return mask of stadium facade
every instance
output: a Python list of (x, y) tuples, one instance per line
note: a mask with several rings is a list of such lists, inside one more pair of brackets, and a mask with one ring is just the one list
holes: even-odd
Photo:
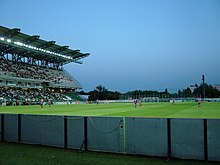
[(72, 100), (75, 96), (74, 91), (83, 88), (81, 84), (63, 68), (64, 65), (72, 62), (82, 64), (80, 60), (91, 55), (88, 53), (81, 53), (80, 50), (75, 50), (69, 49), (69, 46), (63, 46), (57, 45), (55, 41), (47, 41), (40, 39), (40, 36), (36, 35), (31, 36), (20, 32), (20, 29), (16, 28), (10, 29), (6, 27), (0, 26), (0, 97), (1, 105), (4, 100), (8, 104), (30, 104), (37, 103), (41, 99), (56, 101), (61, 101)]

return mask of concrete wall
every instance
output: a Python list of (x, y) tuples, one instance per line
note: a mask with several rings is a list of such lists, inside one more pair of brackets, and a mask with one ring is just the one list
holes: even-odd
[(124, 151), (124, 139), (123, 118), (119, 117), (88, 117), (88, 123), (87, 121), (88, 131), (88, 150), (95, 151), (113, 152), (118, 153), (123, 153)]
[(48, 146), (63, 147), (64, 145), (64, 127), (63, 116), (59, 116), (33, 115), (22, 115), (21, 124), (21, 142), (26, 143), (30, 143), (44, 145)]
[(67, 121), (67, 146), (68, 148), (79, 149), (84, 149), (84, 135), (85, 137), (84, 132), (84, 117), (74, 117), (70, 116), (72, 117), (66, 117)]
[(208, 119), (207, 124), (207, 131), (208, 145), (207, 143), (208, 147), (208, 160), (219, 161), (220, 161), (220, 120), (218, 119)]
[(3, 114), (1, 115), (0, 113), (0, 141), (2, 141), (3, 137), (3, 132), (2, 127), (3, 129), (2, 125), (2, 121), (3, 123), (2, 118)]
[(154, 156), (161, 156), (166, 157), (167, 155), (168, 146), (167, 141), (167, 120), (165, 119), (156, 119), (136, 118), (126, 118), (126, 147), (126, 153), (133, 154), (138, 154)]
[(18, 115), (14, 114), (4, 114), (4, 140), (10, 142), (18, 142)]
[(177, 158), (201, 160), (220, 161), (220, 119), (179, 119), (124, 117), (89, 117), (67, 116), (27, 115), (5, 114), (0, 114), (0, 126), (1, 136), (0, 140), (4, 141), (36, 144), (66, 148), (80, 149), (84, 150), (97, 151), (118, 153), (135, 154), (153, 156), (158, 156), (172, 158)]
[(179, 158), (196, 159), (200, 160), (204, 160), (204, 121), (200, 119), (172, 119), (171, 122), (171, 151), (172, 157)]

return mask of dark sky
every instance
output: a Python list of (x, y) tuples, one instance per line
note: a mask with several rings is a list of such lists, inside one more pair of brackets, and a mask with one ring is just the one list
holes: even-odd
[(90, 57), (83, 59), (83, 65), (72, 63), (65, 66), (65, 69), (72, 75), (82, 84), (85, 91), (93, 90), (97, 86), (101, 84), (110, 90), (116, 90), (122, 92), (135, 89), (148, 90), (164, 90), (166, 87), (171, 92), (178, 89), (182, 89), (196, 83), (200, 84), (203, 73), (206, 78), (206, 82), (213, 85), (220, 83), (220, 0), (103, 0), (30, 0), (0, 0), (0, 25), (12, 28), (20, 28), (21, 32), (31, 35), (40, 35), (42, 39), (49, 41), (56, 41), (56, 44), (63, 45), (67, 45), (72, 49), (79, 49), (84, 53), (91, 53)]

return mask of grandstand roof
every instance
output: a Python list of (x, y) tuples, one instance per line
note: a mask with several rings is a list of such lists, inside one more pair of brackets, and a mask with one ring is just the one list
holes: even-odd
[(89, 53), (81, 53), (80, 50), (75, 50), (69, 49), (69, 46), (63, 46), (57, 45), (55, 41), (47, 41), (40, 39), (40, 36), (36, 35), (31, 36), (20, 32), (20, 29), (16, 28), (11, 29), (1, 26), (0, 27), (0, 53), (4, 53), (5, 54), (9, 53), (12, 54), (16, 54), (22, 57), (30, 57), (38, 60), (42, 60), (53, 63), (53, 62), (62, 64), (66, 64), (72, 62), (79, 63), (83, 63), (79, 60), (86, 57), (90, 55)]

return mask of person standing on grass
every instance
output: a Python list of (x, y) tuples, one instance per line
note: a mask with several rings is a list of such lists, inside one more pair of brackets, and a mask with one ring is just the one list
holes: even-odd
[(175, 99), (173, 97), (172, 101), (172, 105), (175, 105)]
[(202, 107), (201, 106), (201, 100), (198, 96), (198, 108)]
[(137, 106), (137, 99), (135, 99), (134, 101), (135, 109)]
[(40, 104), (41, 110), (43, 108), (44, 104), (44, 100), (42, 99), (40, 100)]
[(138, 99), (138, 104), (140, 108), (142, 105), (141, 101), (142, 100)]
[(48, 98), (48, 106), (50, 107), (52, 102), (50, 98)]

